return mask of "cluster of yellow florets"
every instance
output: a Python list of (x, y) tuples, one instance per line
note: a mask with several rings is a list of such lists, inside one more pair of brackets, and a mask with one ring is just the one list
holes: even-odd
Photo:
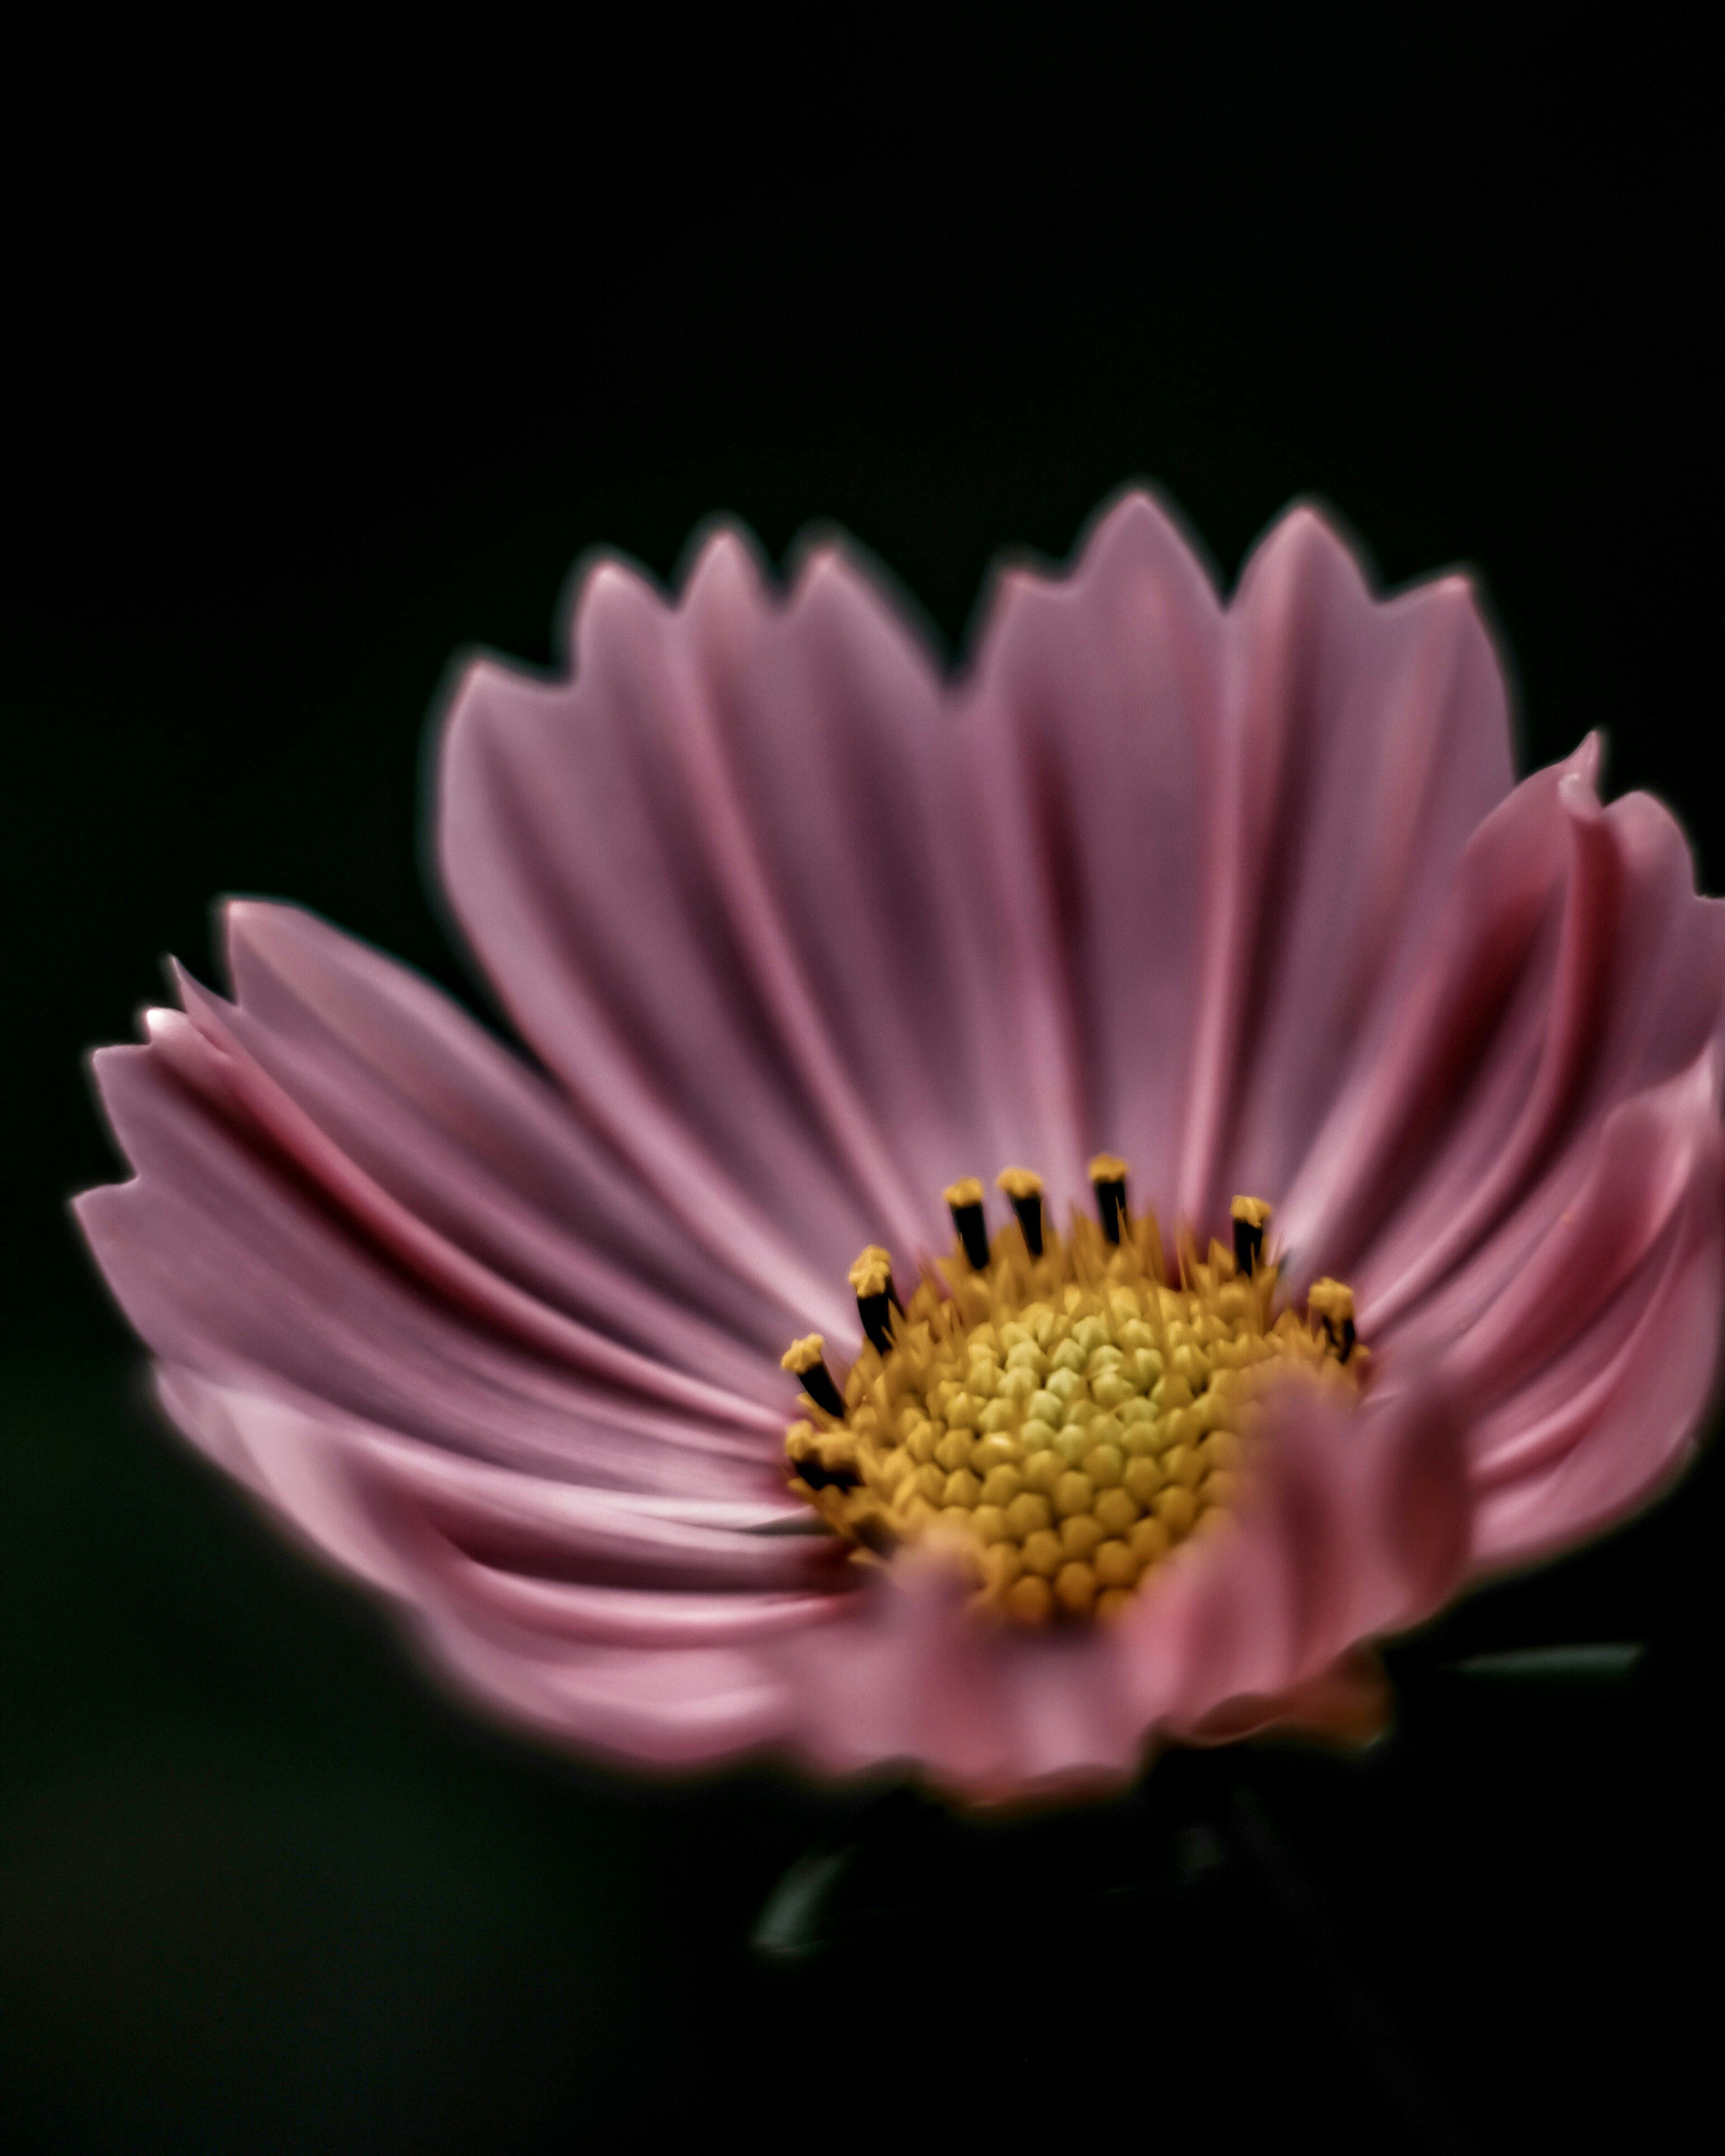
[[(851, 1276), (873, 1337), (839, 1388), (826, 1370), (819, 1337), (797, 1342), (784, 1360), (810, 1386), (786, 1443), (793, 1486), (868, 1558), (909, 1543), (945, 1540), (972, 1573), (981, 1606), (1027, 1623), (1118, 1613), (1147, 1573), (1182, 1539), (1224, 1523), (1248, 1465), (1257, 1401), (1266, 1384), (1299, 1373), (1312, 1381), (1358, 1386), (1366, 1352), (1353, 1346), (1351, 1296), (1339, 1282), (1318, 1282), (1304, 1317), (1274, 1308), (1277, 1269), (1260, 1260), (1245, 1272), (1234, 1255), (1214, 1241), (1205, 1260), (1183, 1248), (1170, 1277), (1153, 1215), (1127, 1218), (1122, 1195), (1113, 1242), (1096, 1223), (1078, 1216), (1065, 1239), (1031, 1224), (1042, 1250), (1034, 1256), (1019, 1222), (993, 1235), (986, 1268), (972, 1265), (961, 1246), (940, 1265), (947, 1291), (926, 1276), (902, 1310), (896, 1305), (886, 1253), (867, 1250)], [(1269, 1208), (1244, 1199), (1235, 1208), (1260, 1247)], [(1020, 1219), (1031, 1193), (1014, 1195)]]

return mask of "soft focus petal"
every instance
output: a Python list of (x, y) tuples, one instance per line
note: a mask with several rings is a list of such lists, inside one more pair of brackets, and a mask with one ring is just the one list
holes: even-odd
[(403, 968), (307, 915), (286, 907), (243, 901), (225, 909), (226, 942), (236, 1002), (228, 1006), (182, 979), (189, 1009), (205, 1018), (213, 1038), (241, 1046), (353, 1163), (426, 1224), (532, 1294), (656, 1358), (745, 1389), (761, 1383), (760, 1358), (783, 1347), (786, 1315), (693, 1244), (646, 1188), (580, 1127), (563, 1096), (511, 1056), (446, 998)]
[[(937, 1183), (905, 1171), (911, 1158), (956, 1173), (957, 1144), (941, 1117), (965, 1079), (963, 975), (942, 952), (966, 951), (968, 895), (945, 836), (957, 819), (949, 745), (932, 665), (853, 567), (822, 556), (788, 606), (770, 598), (742, 540), (723, 532), (709, 543), (675, 610), (619, 565), (602, 565), (585, 583), (575, 624), (572, 682), (547, 686), (485, 665), (471, 672), (449, 721), (443, 763), (441, 854), (449, 891), (467, 933), (531, 1041), (568, 1086), (588, 1120), (716, 1259), (844, 1337), (856, 1329), (832, 1288), (862, 1242), (883, 1238), (907, 1253), (945, 1242)], [(803, 872), (788, 891), (783, 845)], [(860, 1058), (850, 1051), (871, 1026), (880, 1034)]]
[(254, 1490), (315, 1553), (359, 1574), (403, 1606), (433, 1660), (482, 1705), (554, 1738), (647, 1763), (690, 1767), (781, 1738), (793, 1712), (783, 1681), (758, 1653), (762, 1639), (827, 1623), (850, 1599), (829, 1592), (835, 1552), (828, 1537), (784, 1532), (782, 1509), (692, 1504), (655, 1510), (467, 1463), (373, 1427), (173, 1368), (161, 1381), (165, 1404), (193, 1441)]
[(1204, 1003), (1194, 1034), (1194, 1070), (1178, 1203), (1194, 1220), (1210, 1219), (1234, 1191), (1285, 1192), (1341, 1086), (1375, 1047), (1410, 967), (1427, 942), (1470, 834), (1512, 787), (1507, 703), (1500, 666), (1468, 583), (1455, 576), (1377, 602), (1346, 545), (1313, 511), (1286, 516), (1251, 557), (1229, 613), (1226, 743), (1204, 871)]
[(1279, 1408), (1256, 1495), (1231, 1532), (1182, 1556), (1119, 1630), (1131, 1656), (1129, 1683), (1138, 1712), (1177, 1734), (1195, 1734), (1223, 1708), (1242, 1702), (1268, 1703), (1318, 1677), (1356, 1642), (1404, 1629), (1432, 1613), (1462, 1579), (1469, 1553), (1472, 1502), (1456, 1405), (1430, 1372), (1415, 1388), (1353, 1411), (1292, 1391)]
[(1301, 1271), (1346, 1271), (1357, 1285), (1363, 1326), (1384, 1338), (1475, 1248), (1484, 1251), (1532, 1189), (1543, 1187), (1546, 1217), (1554, 1217), (1586, 1168), (1602, 1120), (1625, 1097), (1686, 1067), (1719, 1030), (1725, 1009), (1725, 906), (1696, 897), (1686, 849), (1668, 814), (1641, 795), (1601, 810), (1591, 787), (1595, 757), (1589, 744), (1571, 761), (1527, 780), (1471, 842), (1442, 923), (1378, 1058), (1343, 1092), (1286, 1204), (1281, 1224)]
[(1544, 1555), (1621, 1517), (1658, 1488), (1690, 1455), (1717, 1368), (1721, 1308), (1725, 1306), (1725, 1155), (1719, 1126), (1720, 1052), (1712, 1048), (1686, 1073), (1617, 1108), (1601, 1129), (1586, 1178), (1556, 1214), (1530, 1206), (1489, 1254), (1500, 1262), (1488, 1273), (1482, 1258), (1414, 1321), (1430, 1337), (1455, 1338), (1447, 1364), (1475, 1404), (1471, 1448), (1481, 1510), (1476, 1528), (1476, 1561), (1493, 1568)]
[[(358, 1177), (306, 1186), (307, 1160), (272, 1150), (258, 1127), (186, 1084), (184, 1065), (213, 1052), (178, 1014), (160, 1014), (163, 1031), (151, 1048), (105, 1051), (97, 1060), (106, 1107), (139, 1176), (133, 1182), (89, 1193), (78, 1203), (86, 1232), (128, 1317), (159, 1356), (211, 1373), (273, 1378), (290, 1391), (470, 1452), (632, 1487), (739, 1494), (770, 1486), (783, 1415), (618, 1348), (427, 1239), (416, 1250), (408, 1220), (354, 1210), (377, 1195)], [(162, 1038), (175, 1040), (179, 1069), (166, 1060)], [(339, 1163), (310, 1162), (313, 1175)]]
[(1358, 1412), (1294, 1392), (1280, 1404), (1258, 1494), (1230, 1532), (1189, 1546), (1120, 1625), (1037, 1635), (979, 1627), (965, 1610), (963, 1593), (936, 1564), (898, 1566), (845, 1621), (817, 1635), (776, 1641), (769, 1653), (791, 1673), (800, 1706), (798, 1746), (827, 1771), (850, 1771), (883, 1759), (912, 1765), (941, 1784), (982, 1799), (1100, 1787), (1130, 1776), (1158, 1733), (1204, 1739), (1231, 1712), (1245, 1727), (1318, 1711), (1310, 1694), (1338, 1683), (1334, 1667), (1358, 1641), (1405, 1628), (1430, 1614), (1463, 1579), (1469, 1553), (1472, 1500), (1455, 1406), (1435, 1384)]
[(975, 779), (964, 813), (983, 821), (1005, 947), (992, 988), (999, 1159), (1035, 1163), (1056, 1208), (1087, 1196), (1085, 1163), (1101, 1147), (1126, 1152), (1142, 1191), (1165, 1205), (1173, 1193), (1189, 1044), (1202, 990), (1201, 918), (1214, 801), (1224, 783), (1224, 615), (1200, 564), (1164, 511), (1142, 494), (1131, 494), (1101, 519), (1068, 578), (1019, 569), (1004, 575), (992, 599), (964, 706)]

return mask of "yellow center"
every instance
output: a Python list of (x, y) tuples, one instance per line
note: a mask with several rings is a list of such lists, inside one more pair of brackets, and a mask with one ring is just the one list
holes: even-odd
[(1064, 1239), (1043, 1214), (1039, 1178), (1015, 1168), (999, 1178), (1016, 1217), (987, 1238), (980, 1183), (968, 1178), (946, 1193), (959, 1235), (955, 1249), (899, 1307), (888, 1252), (870, 1245), (850, 1271), (868, 1342), (840, 1381), (828, 1370), (819, 1336), (797, 1342), (783, 1360), (806, 1386), (785, 1446), (793, 1486), (870, 1563), (914, 1543), (942, 1542), (971, 1575), (978, 1609), (1027, 1623), (1117, 1614), (1176, 1543), (1224, 1524), (1250, 1462), (1260, 1397), (1268, 1385), (1291, 1378), (1358, 1389), (1368, 1357), (1355, 1342), (1352, 1293), (1334, 1280), (1314, 1284), (1304, 1317), (1276, 1306), (1277, 1267), (1263, 1255), (1270, 1207), (1252, 1198), (1234, 1201), (1235, 1250), (1213, 1241), (1204, 1260), (1183, 1234), (1170, 1267), (1153, 1213), (1127, 1214), (1125, 1163), (1105, 1154), (1091, 1164), (1101, 1221), (1075, 1214)]

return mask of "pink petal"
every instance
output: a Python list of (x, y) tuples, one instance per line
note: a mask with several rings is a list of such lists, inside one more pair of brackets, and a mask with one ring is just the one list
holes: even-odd
[[(359, 1574), (402, 1605), (435, 1662), (480, 1702), (553, 1738), (642, 1763), (698, 1765), (779, 1738), (794, 1717), (784, 1684), (758, 1650), (777, 1635), (829, 1622), (850, 1599), (810, 1590), (832, 1578), (834, 1547), (825, 1536), (760, 1532), (771, 1514), (729, 1529), (459, 1460), (389, 1433), (174, 1369), (162, 1375), (164, 1404), (194, 1441), (254, 1490), (313, 1551)], [(462, 1544), (485, 1540), (513, 1553), (515, 1565), (475, 1560)], [(681, 1588), (590, 1584), (593, 1578), (689, 1583)]]
[[(213, 1040), (239, 1047), (356, 1166), (418, 1219), (532, 1296), (655, 1358), (751, 1394), (776, 1367), (787, 1329), (785, 1310), (751, 1294), (729, 1268), (714, 1265), (638, 1183), (582, 1130), (566, 1101), (424, 981), (308, 916), (285, 907), (244, 901), (226, 908), (227, 942), (238, 1002), (226, 1005), (182, 978), (187, 1006)], [(772, 1382), (771, 1401), (778, 1405), (784, 1386)]]
[(1256, 1497), (1227, 1537), (1188, 1547), (1120, 1627), (1034, 1636), (978, 1627), (965, 1611), (963, 1590), (935, 1565), (900, 1564), (819, 1635), (780, 1638), (763, 1650), (786, 1674), (800, 1709), (793, 1742), (823, 1771), (845, 1772), (892, 1760), (977, 1799), (1101, 1788), (1130, 1777), (1159, 1734), (1204, 1739), (1230, 1711), (1255, 1726), (1297, 1712), (1309, 1693), (1337, 1684), (1335, 1666), (1358, 1643), (1420, 1622), (1456, 1589), (1468, 1562), (1472, 1504), (1458, 1417), (1438, 1383), (1353, 1413), (1327, 1401), (1285, 1395)]
[(1036, 1165), (1055, 1204), (1088, 1199), (1086, 1160), (1103, 1146), (1127, 1153), (1143, 1196), (1165, 1206), (1173, 1194), (1190, 1041), (1202, 987), (1201, 908), (1207, 874), (1209, 808), (1221, 785), (1224, 632), (1221, 608), (1203, 569), (1166, 513), (1147, 496), (1129, 494), (1101, 520), (1070, 577), (1055, 579), (1024, 569), (1004, 576), (991, 602), (965, 708), (974, 780), (964, 814), (983, 823), (991, 855), (987, 865), (1007, 942), (988, 978), (999, 1106), (995, 1157)]
[(1379, 1058), (1343, 1094), (1282, 1214), (1298, 1272), (1344, 1271), (1355, 1283), (1363, 1328), (1384, 1340), (1474, 1248), (1485, 1254), (1532, 1190), (1542, 1190), (1540, 1219), (1554, 1218), (1585, 1171), (1597, 1126), (1620, 1101), (1685, 1067), (1719, 1030), (1725, 1006), (1725, 907), (1695, 897), (1686, 848), (1667, 814), (1641, 795), (1600, 810), (1589, 784), (1590, 753), (1528, 780), (1472, 841), (1444, 921)]
[[(591, 1349), (584, 1330), (547, 1312), (544, 1338), (534, 1342), (485, 1310), (483, 1295), (451, 1301), (435, 1279), (406, 1270), (352, 1214), (330, 1211), (331, 1186), (314, 1196), (285, 1158), (259, 1148), (256, 1129), (223, 1114), (174, 1075), (160, 1048), (105, 1051), (97, 1065), (110, 1117), (140, 1175), (132, 1183), (90, 1192), (78, 1202), (86, 1231), (127, 1316), (160, 1356), (215, 1373), (239, 1373), (465, 1450), (611, 1484), (717, 1496), (771, 1487), (783, 1414), (691, 1381), (603, 1342)], [(182, 1019), (165, 1014), (180, 1030), (180, 1053), (210, 1053)]]
[[(586, 583), (576, 624), (574, 681), (547, 687), (485, 665), (470, 674), (450, 717), (444, 753), (442, 860), (456, 911), (526, 1035), (569, 1087), (587, 1118), (715, 1258), (843, 1338), (856, 1333), (841, 1290), (845, 1269), (862, 1241), (883, 1238), (907, 1254), (948, 1241), (935, 1185), (904, 1173), (900, 1146), (946, 1162), (957, 1147), (929, 1126), (955, 1085), (923, 1080), (953, 1065), (953, 1043), (908, 1020), (942, 1004), (942, 939), (964, 947), (961, 880), (937, 866), (952, 813), (949, 753), (932, 670), (856, 572), (828, 557), (813, 563), (788, 608), (772, 602), (742, 541), (723, 533), (709, 543), (675, 613), (619, 565), (603, 565)], [(783, 846), (805, 860), (814, 842), (849, 834), (793, 896), (780, 891)], [(851, 1036), (878, 1025), (882, 1045), (853, 1061), (830, 1020), (849, 1007)], [(906, 1040), (922, 1044), (891, 1098), (871, 1098)], [(855, 998), (848, 973), (853, 942), (873, 994)], [(874, 1000), (883, 978), (894, 984), (901, 1009)], [(894, 832), (886, 806), (923, 822)], [(861, 925), (872, 906), (879, 939)]]
[(1194, 1734), (1232, 1702), (1273, 1701), (1319, 1676), (1354, 1644), (1414, 1625), (1442, 1603), (1461, 1579), (1469, 1553), (1472, 1509), (1459, 1416), (1430, 1373), (1419, 1388), (1349, 1412), (1328, 1400), (1289, 1394), (1280, 1407), (1258, 1493), (1230, 1534), (1179, 1559), (1120, 1631), (1131, 1660), (1128, 1683), (1138, 1711), (1175, 1734)]
[(1512, 785), (1507, 702), (1500, 669), (1470, 586), (1455, 576), (1378, 603), (1345, 544), (1312, 511), (1285, 516), (1250, 559), (1228, 616), (1228, 661), (1200, 883), (1207, 901), (1199, 940), (1204, 998), (1192, 1030), (1192, 1070), (1178, 1194), (1179, 1209), (1200, 1224), (1214, 1220), (1234, 1190), (1283, 1194), (1344, 1081), (1370, 1057), (1411, 964), (1425, 944), (1469, 836)]
[(1620, 1106), (1599, 1130), (1586, 1175), (1560, 1212), (1535, 1201), (1404, 1332), (1450, 1341), (1445, 1366), (1476, 1404), (1471, 1448), (1481, 1511), (1476, 1543), (1480, 1563), (1497, 1566), (1545, 1553), (1622, 1517), (1662, 1482), (1689, 1450), (1717, 1369), (1722, 1281), (1725, 1281), (1725, 1152), (1719, 1126), (1720, 1052), (1711, 1046), (1687, 1072)]

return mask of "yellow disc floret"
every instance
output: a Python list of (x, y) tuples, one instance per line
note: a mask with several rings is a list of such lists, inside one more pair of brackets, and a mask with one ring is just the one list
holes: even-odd
[(1342, 1283), (1322, 1280), (1311, 1289), (1306, 1317), (1276, 1306), (1278, 1269), (1262, 1256), (1271, 1208), (1256, 1199), (1234, 1201), (1234, 1250), (1213, 1241), (1203, 1260), (1183, 1235), (1169, 1268), (1153, 1214), (1127, 1214), (1125, 1162), (1103, 1154), (1091, 1164), (1103, 1224), (1078, 1214), (1064, 1238), (1043, 1215), (1040, 1178), (1016, 1168), (999, 1178), (1015, 1219), (986, 1238), (979, 1182), (964, 1178), (945, 1193), (959, 1234), (956, 1247), (900, 1306), (889, 1253), (870, 1245), (850, 1273), (868, 1341), (840, 1385), (828, 1369), (819, 1336), (796, 1342), (783, 1364), (803, 1380), (805, 1414), (786, 1437), (792, 1486), (870, 1562), (916, 1542), (944, 1545), (971, 1574), (979, 1607), (1024, 1623), (1117, 1615), (1154, 1567), (1183, 1538), (1224, 1527), (1250, 1460), (1261, 1394), (1284, 1378), (1357, 1389), (1368, 1358), (1356, 1342), (1352, 1294)]

